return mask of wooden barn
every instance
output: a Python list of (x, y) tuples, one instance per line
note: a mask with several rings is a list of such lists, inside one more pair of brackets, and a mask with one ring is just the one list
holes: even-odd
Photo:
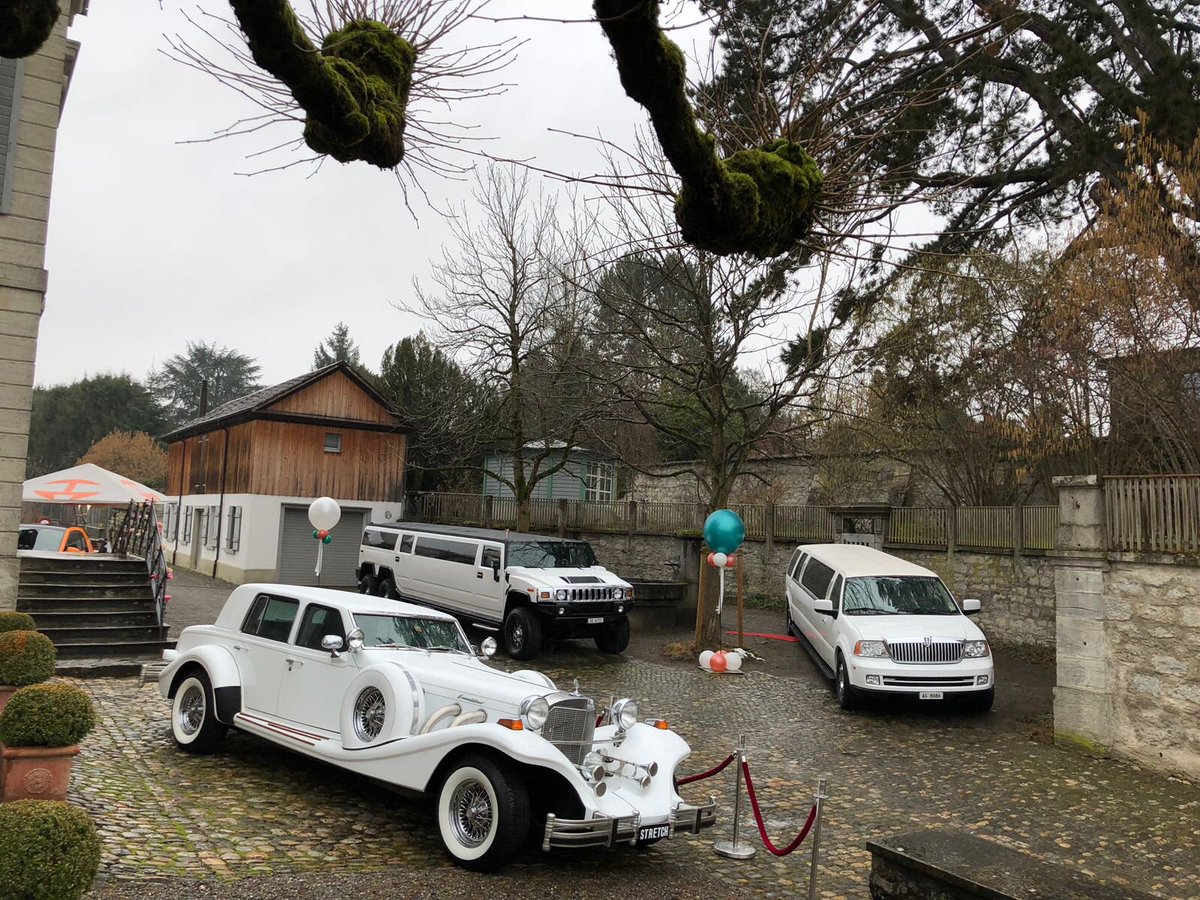
[(363, 526), (369, 522), (401, 518), (407, 441), (405, 426), (376, 389), (346, 363), (337, 363), (229, 402), (162, 437), (168, 443), (168, 505), (164, 528), (164, 544), (170, 563), (240, 584), (260, 580), (313, 585), (317, 545), (307, 518), (307, 507), (316, 497), (330, 496), (341, 504), (342, 516), (325, 551), (321, 585), (352, 587)]

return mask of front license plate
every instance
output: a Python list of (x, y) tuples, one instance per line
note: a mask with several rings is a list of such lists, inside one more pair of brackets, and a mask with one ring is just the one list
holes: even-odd
[(919, 693), (919, 699), (924, 700), (939, 700), (943, 699), (943, 691), (923, 691)]
[(587, 620), (587, 624), (601, 624), (605, 621), (603, 617), (589, 617)]
[(667, 838), (669, 833), (669, 826), (665, 824), (662, 825), (641, 827), (638, 834), (638, 843)]

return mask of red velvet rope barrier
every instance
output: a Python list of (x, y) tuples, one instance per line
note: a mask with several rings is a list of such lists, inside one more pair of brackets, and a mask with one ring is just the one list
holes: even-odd
[(677, 779), (676, 785), (681, 786), (717, 775), (732, 763), (736, 756), (731, 755), (718, 765), (712, 769), (702, 773)]
[(743, 760), (742, 767), (747, 789), (761, 839), (767, 850), (777, 857), (789, 854), (799, 847), (806, 837), (816, 818), (817, 808), (816, 803), (812, 807), (805, 823), (797, 837), (786, 847), (782, 849), (776, 848), (769, 839), (758, 804), (754, 787), (749, 770), (748, 762)]

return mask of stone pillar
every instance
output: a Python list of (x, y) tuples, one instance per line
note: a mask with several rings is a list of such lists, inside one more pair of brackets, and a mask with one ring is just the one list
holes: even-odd
[(48, 40), (36, 54), (7, 67), (0, 90), (8, 89), (0, 105), (13, 128), (4, 148), (9, 184), (0, 183), (0, 610), (15, 608), (20, 565), (16, 550), (27, 449), (37, 336), (48, 278), (44, 265), (45, 247), (55, 144), (61, 104), (66, 94), (67, 74), (74, 62), (78, 45), (66, 38), (67, 25), (74, 15), (82, 12), (83, 0), (60, 0), (63, 13)]
[(1057, 680), (1054, 695), (1055, 743), (1094, 755), (1108, 755), (1113, 739), (1113, 708), (1108, 660), (1109, 651), (1106, 624), (1105, 580), (1108, 569), (1102, 481), (1098, 475), (1055, 477), (1054, 483), (1059, 493), (1059, 523), (1056, 535), (1055, 578), (1056, 614)]
[(701, 538), (681, 537), (679, 541), (679, 561), (677, 579), (687, 584), (684, 598), (676, 609), (676, 625), (690, 625), (695, 621), (697, 605), (699, 601), (698, 594), (700, 568), (702, 564), (701, 555)]

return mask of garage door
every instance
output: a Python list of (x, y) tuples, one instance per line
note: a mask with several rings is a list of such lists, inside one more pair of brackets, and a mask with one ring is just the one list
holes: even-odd
[[(287, 584), (316, 585), (315, 568), (318, 542), (312, 537), (313, 528), (308, 519), (306, 508), (285, 508), (280, 559), (280, 581)], [(339, 587), (352, 588), (356, 586), (355, 572), (361, 540), (368, 512), (343, 509), (339, 523), (332, 531), (333, 541), (325, 546), (320, 583), (321, 587)]]

